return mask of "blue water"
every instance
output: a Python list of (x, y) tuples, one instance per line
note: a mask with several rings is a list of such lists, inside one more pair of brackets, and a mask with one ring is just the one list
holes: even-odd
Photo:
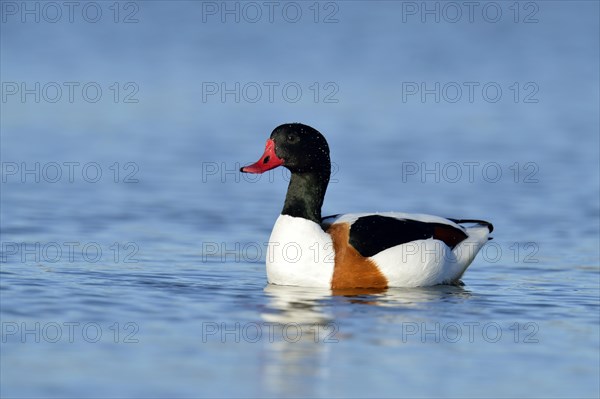
[[(2, 162), (0, 296), (1, 338), (0, 397), (596, 397), (600, 396), (599, 265), (599, 5), (593, 1), (482, 2), (470, 13), (461, 2), (329, 2), (275, 3), (271, 23), (267, 6), (258, 3), (157, 1), (79, 3), (71, 17), (65, 5), (2, 1), (0, 68), (2, 85), (0, 157)], [(343, 293), (267, 285), (264, 267), (265, 244), (283, 202), (288, 176), (279, 169), (258, 178), (238, 175), (239, 165), (257, 160), (273, 127), (292, 120), (311, 124), (327, 136), (335, 169), (322, 213), (392, 210), (491, 220), (495, 224), (494, 239), (481, 252), (463, 278), (464, 286)]]

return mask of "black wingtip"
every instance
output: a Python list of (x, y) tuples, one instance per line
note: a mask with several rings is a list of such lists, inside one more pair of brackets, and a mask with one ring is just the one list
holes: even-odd
[(494, 228), (493, 224), (489, 222), (481, 220), (473, 219), (448, 219), (458, 224), (465, 223), (474, 223), (486, 226), (489, 230), (490, 233), (493, 232)]

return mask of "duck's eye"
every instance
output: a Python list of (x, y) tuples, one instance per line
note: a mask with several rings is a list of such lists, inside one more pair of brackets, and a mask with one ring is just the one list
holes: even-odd
[(292, 143), (296, 141), (296, 136), (291, 134), (290, 133), (287, 137), (287, 141)]

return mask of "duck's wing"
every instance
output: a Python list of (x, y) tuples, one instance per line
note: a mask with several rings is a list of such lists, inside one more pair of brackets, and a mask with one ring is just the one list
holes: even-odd
[(476, 220), (468, 220), (448, 219), (436, 216), (420, 214), (411, 214), (395, 212), (385, 213), (333, 215), (323, 218), (322, 226), (326, 231), (332, 224), (345, 223), (349, 224), (349, 242), (363, 257), (370, 257), (390, 248), (417, 240), (434, 239), (441, 241), (451, 249), (453, 249), (470, 235), (467, 229), (458, 223), (473, 223), (487, 226), (491, 232), (493, 226), (488, 222)]

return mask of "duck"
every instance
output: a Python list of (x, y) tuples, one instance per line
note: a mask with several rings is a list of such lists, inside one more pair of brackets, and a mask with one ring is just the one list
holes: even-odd
[(423, 287), (446, 284), (462, 284), (461, 278), (480, 250), (490, 238), (493, 226), (490, 222), (474, 219), (455, 219), (423, 214), (396, 212), (354, 213), (338, 214), (322, 217), (321, 212), (331, 173), (331, 166), (329, 146), (324, 136), (313, 127), (299, 123), (286, 123), (275, 128), (266, 142), (264, 153), (257, 162), (241, 167), (240, 171), (244, 173), (260, 174), (278, 167), (288, 168), (291, 175), (282, 211), (276, 220), (269, 239), (265, 259), (268, 284), (327, 288), (333, 290), (356, 289), (385, 289), (395, 287)]

